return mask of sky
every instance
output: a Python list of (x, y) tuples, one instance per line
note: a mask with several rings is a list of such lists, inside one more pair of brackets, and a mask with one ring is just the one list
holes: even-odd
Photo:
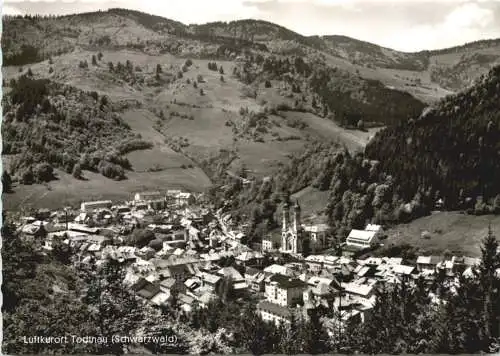
[(414, 51), (446, 48), (482, 39), (500, 38), (500, 0), (311, 0), (48, 0), (44, 1), (26, 0), (3, 0), (3, 14), (63, 14), (101, 10), (116, 7), (133, 9), (162, 16), (188, 24), (254, 18), (273, 22), (304, 35), (344, 35), (398, 50), (410, 52)]

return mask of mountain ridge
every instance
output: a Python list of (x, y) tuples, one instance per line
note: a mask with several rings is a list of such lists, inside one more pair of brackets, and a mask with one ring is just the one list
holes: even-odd
[[(299, 36), (305, 39), (341, 39), (360, 43), (409, 55), (424, 54), (439, 54), (451, 52), (466, 47), (475, 47), (488, 44), (496, 44), (500, 43), (500, 38), (494, 38), (482, 39), (452, 46), (433, 49), (424, 49), (412, 51), (408, 51), (400, 50), (387, 46), (345, 35), (331, 34), (327, 34), (321, 35), (317, 34), (311, 35), (305, 35), (279, 24), (267, 20), (252, 18), (246, 18), (228, 21), (212, 21), (201, 23), (186, 24), (182, 22), (166, 17), (149, 13), (142, 11), (124, 8), (110, 8), (106, 10), (100, 10), (60, 15), (47, 15), (49, 16), (35, 14), (25, 15), (3, 15), (4, 19), (8, 19), (25, 18), (29, 16), (37, 18), (47, 18), (60, 19), (76, 17), (86, 17), (98, 14), (103, 14), (108, 13), (127, 16), (128, 15), (138, 16), (143, 18), (147, 17), (158, 25), (163, 23), (187, 30), (210, 28), (211, 26), (245, 24), (259, 23), (268, 26), (275, 27), (294, 36)], [(155, 28), (150, 25), (145, 27)]]
[[(500, 39), (483, 40), (449, 48), (411, 52), (403, 52), (346, 36), (337, 35), (315, 36), (305, 36), (269, 21), (248, 19), (225, 22), (221, 21), (187, 25), (174, 20), (134, 10), (115, 8), (107, 10), (51, 17), (31, 16), (4, 16), (4, 31), (2, 42), (4, 65), (26, 65), (44, 60), (52, 56), (68, 53), (79, 47), (110, 47), (133, 48), (150, 53), (172, 52), (179, 55), (212, 56), (216, 53), (218, 57), (225, 56), (226, 51), (242, 53), (246, 50), (283, 55), (319, 56), (324, 58), (330, 66), (339, 67), (366, 78), (378, 80), (389, 86), (407, 92), (425, 102), (432, 102), (450, 93), (459, 91), (471, 85), (477, 77), (486, 73), (494, 65), (500, 63)], [(189, 48), (194, 46), (205, 48), (199, 53), (194, 53)], [(184, 53), (175, 53), (180, 47)]]

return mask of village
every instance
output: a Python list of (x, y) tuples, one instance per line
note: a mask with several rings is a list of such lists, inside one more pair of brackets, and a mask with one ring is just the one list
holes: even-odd
[[(278, 323), (289, 322), (294, 317), (307, 317), (312, 309), (321, 312), (330, 333), (349, 322), (366, 323), (375, 302), (377, 287), (384, 284), (394, 285), (404, 282), (413, 285), (420, 279), (431, 285), (438, 275), (446, 280), (452, 290), (462, 276), (472, 275), (472, 267), (480, 263), (480, 259), (463, 256), (418, 256), (417, 261), (407, 261), (400, 257), (379, 257), (357, 258), (353, 252), (373, 247), (381, 243), (384, 234), (382, 226), (370, 224), (363, 230), (352, 230), (345, 242), (338, 246), (341, 253), (331, 253), (328, 225), (322, 224), (302, 224), (300, 202), (289, 202), (283, 207), (281, 234), (279, 238), (264, 236), (259, 248), (247, 246), (243, 227), (233, 225), (231, 216), (213, 208), (204, 195), (172, 190), (164, 192), (137, 192), (129, 201), (115, 205), (111, 200), (83, 202), (78, 210), (67, 207), (58, 211), (40, 210), (33, 216), (24, 216), (15, 224), (20, 236), (49, 256), (55, 241), (60, 240), (69, 247), (72, 262), (77, 268), (83, 264), (96, 265), (109, 258), (122, 262), (126, 267), (125, 285), (145, 302), (160, 308), (168, 308), (170, 299), (175, 298), (182, 313), (189, 314), (196, 305), (202, 308), (231, 289), (231, 297), (242, 303), (253, 301), (263, 321)], [(439, 296), (430, 295), (433, 302), (439, 303)]]

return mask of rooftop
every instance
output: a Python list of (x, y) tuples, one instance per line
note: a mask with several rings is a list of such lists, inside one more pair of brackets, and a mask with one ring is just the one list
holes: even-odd
[(222, 277), (205, 272), (203, 272), (202, 277), (203, 280), (209, 283), (214, 284), (218, 282), (222, 279)]
[(355, 230), (351, 230), (351, 231), (347, 239), (354, 239), (369, 242), (374, 238), (376, 233), (375, 231)]
[(442, 258), (438, 256), (418, 256), (417, 259), (416, 263), (419, 264), (423, 264), (436, 265), (443, 260), (442, 259)]
[(372, 224), (368, 224), (365, 229), (365, 231), (372, 231), (377, 232), (382, 230), (382, 226), (380, 225)]
[(277, 283), (280, 288), (286, 289), (299, 288), (303, 288), (307, 287), (307, 284), (299, 279), (286, 276), (280, 274), (276, 274), (270, 278), (270, 282), (277, 282)]
[(267, 301), (262, 301), (258, 303), (257, 308), (258, 310), (270, 313), (277, 316), (288, 319), (291, 318), (292, 313), (289, 309), (273, 303), (271, 303)]

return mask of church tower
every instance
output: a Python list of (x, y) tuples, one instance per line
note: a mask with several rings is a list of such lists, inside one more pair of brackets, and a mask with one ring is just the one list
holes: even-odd
[(290, 225), (290, 213), (288, 200), (287, 202), (286, 200), (283, 206), (282, 219), (282, 231), (286, 231), (289, 229)]
[[(294, 205), (292, 214), (290, 214), (290, 206), (287, 199), (283, 207), (283, 215), (282, 236), (282, 240), (281, 251), (287, 253), (302, 253), (303, 249), (304, 241), (303, 242), (304, 236), (303, 230), (301, 224), (301, 208), (297, 200)], [(292, 215), (292, 219), (290, 219), (290, 215)]]
[(301, 229), (301, 208), (298, 202), (298, 200), (296, 200), (296, 202), (294, 206), (293, 221), (293, 228), (294, 232), (298, 235), (298, 234)]

